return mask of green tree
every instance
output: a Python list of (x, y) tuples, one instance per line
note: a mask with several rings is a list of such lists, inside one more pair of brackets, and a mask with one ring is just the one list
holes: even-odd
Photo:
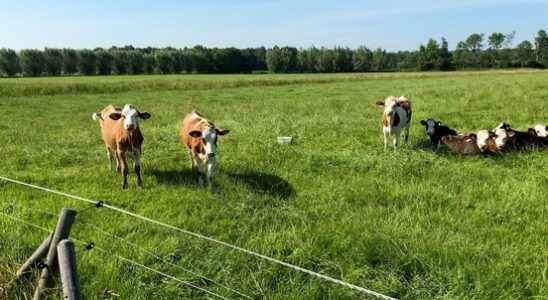
[(515, 56), (513, 60), (515, 65), (522, 67), (539, 67), (535, 59), (535, 52), (532, 42), (525, 40), (519, 44), (516, 48), (515, 52)]
[(79, 60), (78, 69), (79, 72), (84, 75), (94, 75), (96, 72), (96, 56), (94, 51), (86, 49), (85, 49), (78, 51)]
[(143, 70), (145, 74), (153, 74), (156, 67), (155, 57), (153, 53), (145, 53), (143, 57)]
[(22, 70), (25, 75), (32, 76), (40, 76), (45, 70), (45, 61), (43, 53), (39, 50), (33, 49), (26, 49), (21, 51), (19, 56), (20, 58), (20, 63)]
[(335, 63), (334, 58), (335, 58), (333, 50), (323, 47), (319, 49), (319, 55), (317, 60), (316, 61), (316, 69), (318, 72), (325, 73), (329, 73), (334, 72), (335, 68)]
[(110, 75), (112, 72), (114, 59), (112, 54), (108, 51), (101, 49), (95, 52), (96, 56), (97, 70), (98, 74), (103, 75)]
[(67, 75), (71, 75), (77, 73), (78, 69), (79, 60), (77, 51), (73, 49), (64, 49), (62, 50), (63, 58), (63, 73)]
[(334, 71), (337, 72), (350, 72), (353, 70), (352, 57), (352, 52), (349, 48), (336, 47), (334, 50)]
[(112, 54), (113, 60), (113, 70), (115, 74), (120, 75), (124, 74), (128, 74), (129, 64), (130, 66), (128, 51), (119, 49), (112, 49), (108, 51)]
[(418, 60), (418, 66), (421, 71), (426, 71), (433, 70), (437, 66), (439, 59), (440, 50), (439, 45), (434, 39), (429, 39), (427, 46), (421, 45), (419, 49)]
[(19, 58), (17, 54), (14, 50), (10, 49), (3, 48), (1, 49), (0, 50), (0, 73), (2, 73), (9, 76), (13, 76), (20, 72)]
[(506, 36), (505, 34), (498, 32), (494, 32), (496, 33), (492, 33), (488, 38), (488, 43), (490, 48), (496, 50), (500, 50), (503, 46), (505, 42)]
[(158, 73), (165, 74), (169, 74), (173, 72), (172, 69), (173, 68), (172, 57), (169, 51), (165, 50), (162, 50), (155, 53), (155, 57), (156, 65), (158, 72)]
[(535, 38), (535, 50), (536, 60), (539, 64), (545, 66), (543, 67), (548, 67), (548, 36), (545, 30), (540, 30)]
[(438, 69), (444, 71), (450, 70), (452, 66), (452, 57), (451, 53), (448, 48), (448, 43), (446, 39), (442, 37), (441, 47), (439, 48), (439, 52), (438, 59), (436, 64)]
[(371, 70), (373, 55), (372, 51), (366, 47), (364, 46), (360, 46), (354, 53), (352, 58), (352, 62), (354, 71), (359, 72), (367, 72)]
[(44, 55), (45, 69), (48, 75), (51, 75), (56, 76), (61, 74), (63, 67), (63, 54), (61, 50), (60, 49), (46, 48), (43, 53)]
[(142, 74), (144, 69), (144, 57), (142, 53), (140, 51), (136, 50), (130, 50), (132, 51), (127, 51), (128, 67), (128, 74)]
[(465, 42), (469, 50), (473, 51), (474, 52), (480, 51), (483, 47), (483, 42), (484, 34), (481, 34), (476, 33), (472, 34), (467, 38)]
[(373, 51), (372, 56), (372, 64), (371, 66), (373, 71), (379, 72), (386, 71), (387, 60), (386, 55), (386, 51), (381, 48), (378, 48)]
[(266, 55), (266, 63), (269, 71), (275, 73), (285, 72), (285, 67), (283, 63), (282, 55), (281, 50), (278, 46), (274, 46), (273, 48), (267, 50)]

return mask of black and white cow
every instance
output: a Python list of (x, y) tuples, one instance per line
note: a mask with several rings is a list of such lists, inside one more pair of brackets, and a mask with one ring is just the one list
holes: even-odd
[(421, 120), (420, 123), (425, 126), (425, 130), (430, 139), (433, 151), (437, 150), (442, 137), (452, 135), (450, 136), (457, 135), (457, 133), (455, 130), (448, 127), (449, 126), (444, 125), (439, 121), (432, 119), (425, 120)]

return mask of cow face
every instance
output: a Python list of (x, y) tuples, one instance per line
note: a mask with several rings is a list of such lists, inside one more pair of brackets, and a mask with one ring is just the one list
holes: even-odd
[(435, 130), (436, 126), (440, 126), (442, 124), (438, 121), (436, 121), (432, 119), (429, 119), (425, 120), (421, 120), (420, 122), (424, 127), (425, 125), (426, 133), (431, 136), (435, 134)]
[(548, 126), (542, 125), (539, 124), (534, 127), (534, 129), (538, 137), (548, 137)]
[(384, 113), (383, 122), (385, 126), (398, 126), (400, 121), (399, 116), (397, 113), (397, 109), (399, 106), (399, 104), (396, 97), (392, 97), (388, 97), (385, 101), (378, 101), (377, 100), (376, 105), (385, 107), (384, 108)]
[(217, 154), (218, 150), (217, 143), (218, 137), (229, 133), (229, 130), (223, 129), (219, 129), (212, 125), (209, 125), (206, 129), (202, 131), (194, 130), (188, 134), (194, 138), (198, 138), (202, 139), (202, 142), (204, 146), (205, 154), (208, 160), (213, 160)]
[(508, 132), (506, 129), (502, 128), (497, 128), (495, 131), (495, 143), (497, 148), (499, 149), (503, 149), (506, 145), (509, 139), (513, 136), (513, 132)]
[(489, 140), (496, 137), (495, 133), (492, 132), (487, 130), (479, 130), (477, 134), (477, 144), (481, 151), (483, 152), (487, 150), (488, 148), (488, 146)]
[(111, 113), (109, 117), (114, 120), (119, 120), (117, 119), (123, 118), (123, 125), (125, 129), (131, 132), (138, 128), (139, 128), (139, 119), (143, 119), (145, 120), (151, 117), (150, 113), (146, 112), (139, 112), (134, 106), (130, 104), (126, 104), (121, 112), (117, 112)]

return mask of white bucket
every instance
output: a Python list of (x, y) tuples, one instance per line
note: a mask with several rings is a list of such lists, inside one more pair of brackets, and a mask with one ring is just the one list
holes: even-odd
[(282, 145), (286, 145), (291, 143), (293, 138), (291, 137), (286, 136), (282, 136), (277, 138), (278, 144)]

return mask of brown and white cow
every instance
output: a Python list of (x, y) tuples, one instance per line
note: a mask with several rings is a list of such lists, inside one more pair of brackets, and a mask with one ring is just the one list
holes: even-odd
[(383, 126), (384, 142), (385, 149), (386, 149), (389, 137), (393, 136), (393, 140), (394, 150), (400, 144), (400, 136), (402, 128), (405, 132), (405, 139), (406, 143), (408, 140), (412, 114), (411, 102), (407, 97), (403, 96), (399, 97), (389, 96), (383, 101), (377, 101), (376, 105), (384, 107), (382, 122)]
[(544, 148), (548, 146), (548, 138), (540, 136), (535, 128), (530, 128), (526, 131), (519, 131), (515, 129), (511, 128), (509, 124), (502, 122), (495, 129), (496, 139), (498, 147), (502, 149), (515, 150), (522, 150), (530, 148)]
[(482, 152), (478, 146), (477, 141), (477, 135), (472, 133), (473, 134), (469, 134), (463, 135), (464, 134), (456, 135), (451, 135), (442, 137), (442, 142), (447, 145), (450, 150), (457, 153), (467, 155), (479, 154)]
[(477, 142), (476, 140), (477, 145), (482, 153), (487, 154), (498, 154), (503, 149), (497, 146), (496, 138), (498, 136), (493, 132), (488, 130), (481, 130), (476, 133), (477, 138)]
[[(204, 117), (198, 112), (194, 110), (191, 113), (187, 114), (183, 120), (180, 132), (180, 137), (182, 142), (187, 148), (191, 162), (191, 166), (193, 170), (206, 177), (208, 184), (211, 184), (216, 166), (218, 151), (218, 146), (217, 142), (219, 137), (229, 133), (228, 129), (219, 129), (211, 122)], [(199, 183), (203, 186), (203, 178), (199, 175)]]
[(141, 163), (140, 158), (142, 151), (141, 147), (144, 139), (139, 126), (139, 119), (148, 119), (152, 116), (147, 112), (139, 112), (136, 107), (130, 104), (126, 104), (123, 109), (117, 108), (111, 105), (109, 105), (99, 112), (93, 113), (92, 118), (100, 123), (102, 138), (107, 149), (107, 153), (111, 170), (113, 169), (114, 158), (116, 158), (116, 171), (122, 173), (123, 177), (122, 186), (125, 190), (128, 186), (127, 178), (128, 170), (127, 158), (133, 158), (134, 162), (134, 167), (137, 177), (137, 186), (142, 187), (141, 168)]

